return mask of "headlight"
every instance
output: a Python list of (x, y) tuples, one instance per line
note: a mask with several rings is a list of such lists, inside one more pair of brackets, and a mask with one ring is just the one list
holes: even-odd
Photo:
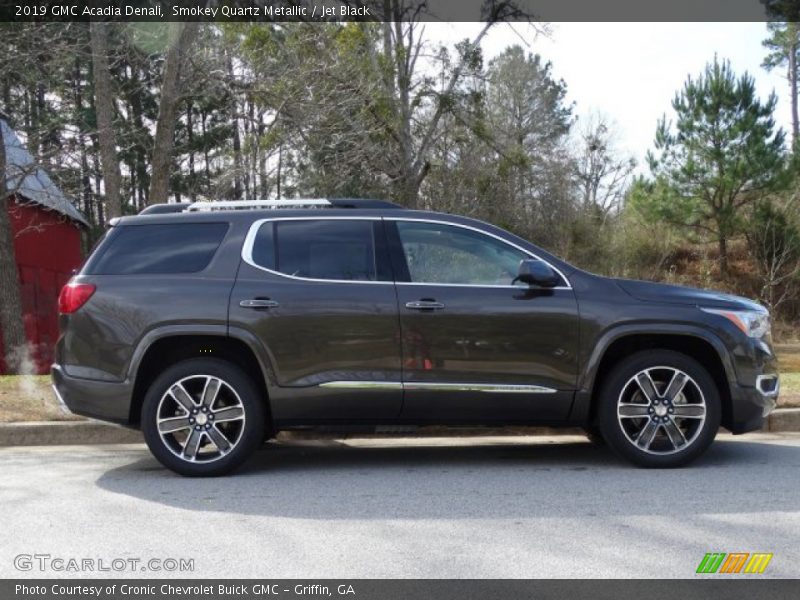
[(743, 332), (750, 337), (755, 338), (762, 338), (770, 333), (770, 318), (768, 312), (756, 311), (739, 311), (720, 309), (700, 308), (705, 312), (719, 315), (728, 319)]

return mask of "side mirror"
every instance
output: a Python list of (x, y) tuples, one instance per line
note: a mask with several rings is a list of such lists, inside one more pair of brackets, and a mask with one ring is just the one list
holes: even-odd
[(560, 276), (547, 264), (541, 260), (531, 259), (523, 259), (520, 263), (517, 276), (512, 283), (519, 281), (527, 284), (545, 288), (552, 288), (558, 286), (561, 282)]

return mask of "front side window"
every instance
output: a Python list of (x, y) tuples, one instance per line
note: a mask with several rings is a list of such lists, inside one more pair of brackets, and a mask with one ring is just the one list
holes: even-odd
[(472, 230), (444, 224), (407, 221), (396, 221), (397, 229), (407, 264), (411, 283), (483, 285), (511, 285), (518, 272), (520, 261), (531, 256), (499, 240)]
[(356, 281), (379, 281), (379, 271), (376, 259), (375, 224), (372, 220), (322, 220), (294, 220), (266, 222), (261, 225), (254, 239), (251, 256), (255, 264), (290, 276), (314, 279)]

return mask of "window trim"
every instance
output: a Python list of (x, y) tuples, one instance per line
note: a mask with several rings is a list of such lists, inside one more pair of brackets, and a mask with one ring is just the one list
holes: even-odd
[[(302, 217), (277, 217), (260, 219), (252, 223), (245, 238), (241, 255), (242, 260), (254, 268), (285, 278), (298, 281), (321, 283), (339, 283), (362, 284), (394, 285), (395, 281), (377, 281), (310, 278), (287, 274), (257, 264), (252, 258), (252, 254), (256, 236), (261, 227), (267, 222), (323, 220), (368, 221), (380, 221), (382, 217), (346, 216), (304, 216)], [(377, 252), (377, 243), (373, 251)]]
[(321, 220), (344, 220), (349, 221), (358, 220), (396, 222), (400, 221), (409, 222), (417, 222), (446, 225), (473, 231), (495, 239), (521, 252), (531, 258), (545, 263), (557, 273), (565, 284), (546, 289), (557, 290), (573, 290), (569, 280), (559, 268), (532, 252), (495, 234), (473, 226), (441, 219), (434, 219), (414, 217), (376, 216), (296, 216), (294, 217), (273, 217), (256, 220), (250, 226), (242, 248), (241, 257), (244, 262), (257, 269), (285, 278), (298, 281), (325, 283), (338, 283), (384, 285), (400, 285), (405, 286), (420, 285), (450, 287), (512, 289), (525, 289), (520, 286), (509, 285), (443, 283), (431, 282), (401, 282), (396, 280), (390, 281), (365, 281), (309, 278), (286, 274), (257, 264), (253, 261), (252, 252), (256, 235), (261, 226), (267, 222)]
[[(431, 219), (411, 217), (384, 217), (385, 221), (400, 222), (416, 222), (446, 225), (473, 231), (495, 239), (521, 252), (530, 258), (545, 263), (559, 275), (565, 285), (561, 285), (545, 289), (560, 290), (573, 290), (569, 280), (561, 270), (534, 253), (497, 235), (479, 228), (464, 224), (437, 219)], [(510, 289), (526, 289), (520, 286), (512, 285), (447, 283), (433, 282), (405, 282), (395, 281), (396, 285), (408, 286), (413, 285), (420, 285), (450, 287), (485, 288)]]

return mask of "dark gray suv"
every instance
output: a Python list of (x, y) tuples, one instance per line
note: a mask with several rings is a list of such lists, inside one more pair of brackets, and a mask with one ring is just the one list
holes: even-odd
[(612, 279), (583, 272), (522, 239), (489, 224), (458, 216), (408, 210), (380, 201), (318, 200), (312, 201), (224, 202), (153, 206), (137, 216), (118, 219), (59, 298), (61, 332), (52, 373), (56, 391), (72, 412), (141, 429), (152, 452), (164, 465), (183, 475), (214, 475), (231, 471), (278, 430), (321, 427), (375, 430), (383, 427), (535, 425), (581, 426), (635, 464), (648, 467), (675, 467), (692, 461), (709, 446), (721, 424), (735, 434), (758, 429), (776, 402), (779, 385), (767, 311), (757, 303), (720, 293), (645, 282)]

